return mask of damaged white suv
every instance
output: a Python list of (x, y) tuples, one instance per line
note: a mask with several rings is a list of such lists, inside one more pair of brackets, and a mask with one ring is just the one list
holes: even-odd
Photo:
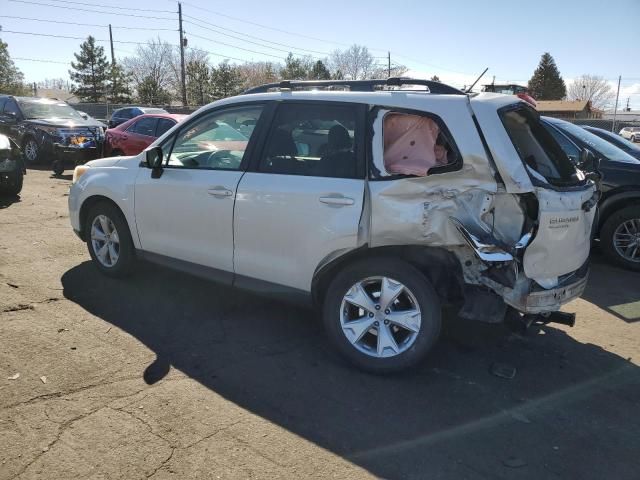
[[(76, 168), (69, 198), (72, 227), (86, 243), (95, 265), (105, 274), (119, 276), (129, 272), (136, 258), (147, 259), (225, 283), (270, 294), (309, 299), (322, 314), (328, 335), (341, 353), (361, 368), (382, 373), (407, 367), (422, 359), (440, 335), (442, 304), (458, 303), (462, 318), (501, 323), (507, 314), (521, 312), (525, 321), (573, 323), (573, 316), (559, 312), (561, 305), (579, 296), (586, 285), (592, 225), (599, 193), (592, 176), (575, 167), (539, 121), (537, 112), (518, 97), (487, 93), (473, 97), (435, 81), (396, 79), (368, 81), (285, 82), (263, 86), (201, 108), (138, 156), (97, 160)], [(402, 89), (419, 85), (424, 91)]]

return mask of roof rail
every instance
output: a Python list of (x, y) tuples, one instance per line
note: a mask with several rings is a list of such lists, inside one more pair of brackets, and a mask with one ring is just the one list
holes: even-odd
[(350, 91), (367, 92), (371, 92), (384, 89), (384, 87), (398, 87), (406, 85), (415, 85), (426, 86), (431, 94), (442, 94), (465, 95), (464, 92), (451, 86), (436, 81), (419, 79), (414, 79), (406, 77), (391, 77), (387, 79), (359, 80), (316, 80), (306, 81), (284, 80), (279, 82), (266, 84), (251, 88), (243, 92), (243, 94), (265, 93), (272, 89), (289, 90), (301, 90), (316, 87), (330, 88), (333, 87), (348, 87)]

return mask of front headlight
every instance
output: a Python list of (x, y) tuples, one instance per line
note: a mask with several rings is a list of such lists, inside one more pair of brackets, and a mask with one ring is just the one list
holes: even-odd
[(72, 184), (75, 184), (80, 178), (83, 175), (88, 171), (90, 167), (87, 165), (80, 165), (75, 167), (73, 174), (72, 180)]

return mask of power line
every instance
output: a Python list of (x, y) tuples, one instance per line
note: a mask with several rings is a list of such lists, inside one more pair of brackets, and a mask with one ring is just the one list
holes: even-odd
[[(227, 31), (263, 42), (285, 47), (292, 49), (328, 56), (330, 53), (309, 49), (307, 49), (286, 44), (272, 41), (259, 37), (251, 35), (227, 28), (202, 20), (196, 18), (185, 14), (183, 16), (192, 20), (214, 27), (218, 29)], [(233, 36), (216, 30), (192, 23), (191, 21), (185, 21), (185, 23), (189, 23), (208, 30), (228, 36), (232, 38), (238, 38)], [(240, 38), (238, 39), (250, 43), (254, 43), (244, 39)]]
[(217, 40), (214, 40), (191, 33), (189, 35), (196, 38), (222, 45), (241, 50), (260, 55), (272, 57), (280, 59), (282, 58), (281, 56), (253, 50), (249, 49), (222, 42)]
[[(74, 7), (75, 10), (84, 11), (93, 13), (97, 13), (109, 15), (119, 16), (140, 18), (162, 20), (175, 21), (175, 19), (171, 18), (151, 16), (147, 15), (140, 15), (120, 13), (111, 12), (92, 9), (88, 9), (79, 7)], [(56, 5), (45, 3), (23, 0), (8, 0), (11, 2), (27, 4), (67, 9), (69, 8), (62, 5)]]
[[(58, 24), (64, 24), (82, 26), (97, 27), (104, 28), (108, 28), (108, 25), (71, 22), (46, 19), (41, 19), (26, 17), (4, 15), (0, 15), (0, 18), (5, 18), (25, 20)], [(133, 27), (112, 25), (112, 28), (121, 29), (139, 30), (154, 31), (176, 31), (176, 29), (153, 28), (143, 27)]]
[(52, 63), (68, 65), (70, 64), (70, 62), (66, 62), (56, 61), (44, 59), (39, 59), (20, 57), (12, 57), (13, 60), (18, 60), (35, 62), (48, 63)]
[(99, 4), (87, 2), (80, 2), (68, 0), (49, 0), (55, 3), (59, 3), (79, 5), (88, 6), (95, 6), (95, 7), (112, 9), (128, 11), (136, 11), (156, 13), (168, 13), (175, 14), (175, 11), (162, 10), (152, 9), (146, 9), (136, 8), (128, 6), (127, 7), (113, 6), (103, 4)]
[[(86, 37), (81, 37), (61, 35), (49, 34), (38, 33), (32, 32), (26, 32), (7, 30), (2, 30), (2, 33), (8, 33), (26, 35), (47, 37), (68, 39), (79, 40), (86, 40)], [(113, 40), (114, 43), (126, 44), (143, 45), (149, 45), (145, 42), (125, 41)], [(101, 39), (93, 39), (97, 42), (109, 43), (109, 40)], [(168, 44), (172, 46), (177, 46), (175, 45)]]

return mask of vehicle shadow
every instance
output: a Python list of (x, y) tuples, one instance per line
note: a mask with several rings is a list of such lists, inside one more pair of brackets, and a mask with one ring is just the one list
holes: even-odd
[(0, 193), (0, 209), (4, 209), (7, 208), (13, 204), (18, 203), (22, 200), (21, 199), (20, 195), (6, 195), (2, 193)]
[(596, 250), (592, 256), (590, 279), (601, 278), (607, 278), (607, 282), (590, 281), (582, 296), (582, 298), (594, 304), (626, 322), (631, 323), (640, 321), (640, 273), (624, 269), (609, 262), (605, 256)]
[[(312, 310), (291, 306), (142, 263), (132, 278), (122, 281), (102, 277), (88, 261), (68, 270), (61, 278), (66, 298), (131, 335), (156, 353), (156, 360), (140, 373), (149, 385), (161, 380), (173, 367), (241, 407), (364, 468), (381, 478), (634, 478), (640, 446), (638, 406), (640, 395), (640, 372), (632, 363), (595, 345), (579, 343), (560, 329), (545, 327), (520, 337), (502, 326), (464, 323), (449, 315), (443, 339), (424, 363), (407, 373), (383, 377), (364, 374), (345, 364), (330, 348)], [(490, 372), (496, 362), (517, 369), (514, 379), (501, 378)]]

